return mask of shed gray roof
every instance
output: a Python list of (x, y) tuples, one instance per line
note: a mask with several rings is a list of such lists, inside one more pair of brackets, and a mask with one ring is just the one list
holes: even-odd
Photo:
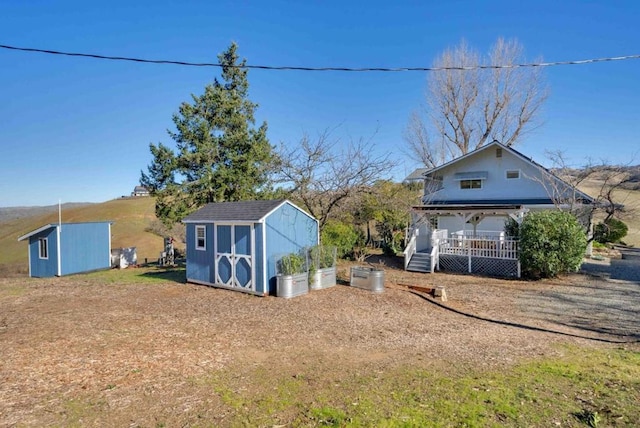
[(262, 219), (274, 209), (286, 201), (282, 199), (280, 200), (259, 200), (210, 203), (184, 218), (183, 222), (189, 223), (198, 222), (223, 221), (258, 221)]

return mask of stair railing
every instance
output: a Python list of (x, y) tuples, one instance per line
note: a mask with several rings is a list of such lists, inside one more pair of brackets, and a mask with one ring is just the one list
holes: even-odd
[(403, 253), (404, 255), (404, 269), (406, 270), (408, 266), (411, 259), (416, 252), (416, 240), (418, 232), (417, 233), (418, 228), (411, 228), (407, 235), (407, 244)]

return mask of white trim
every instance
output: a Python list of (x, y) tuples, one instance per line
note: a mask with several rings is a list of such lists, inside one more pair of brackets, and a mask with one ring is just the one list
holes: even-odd
[(108, 266), (111, 267), (111, 247), (112, 243), (111, 238), (111, 223), (109, 223), (108, 230), (108, 243), (109, 241), (108, 250)]
[(54, 224), (48, 224), (41, 227), (18, 238), (18, 242), (26, 239), (45, 230), (56, 227), (56, 225)]
[[(207, 247), (207, 227), (203, 225), (196, 225), (194, 230), (195, 234), (194, 244), (195, 246), (195, 250), (202, 251), (206, 251)], [(204, 245), (199, 247), (199, 243), (198, 230), (202, 230), (204, 231), (204, 235), (203, 237), (204, 241)]]
[[(240, 289), (244, 290), (249, 289), (256, 290), (256, 285), (255, 280), (256, 258), (254, 232), (253, 224), (218, 223), (215, 225), (214, 256), (214, 268), (216, 284), (222, 284), (227, 288), (235, 290)], [(242, 227), (249, 227), (249, 254), (242, 254), (238, 255), (236, 251), (236, 232), (235, 228), (239, 226)], [(245, 259), (250, 267), (250, 283), (248, 288), (239, 284), (236, 271), (236, 265), (240, 259)], [(218, 245), (218, 238), (217, 228), (222, 227), (230, 227), (230, 245), (229, 252), (219, 252)], [(218, 264), (222, 257), (227, 258), (231, 267), (230, 277), (227, 284), (222, 283), (222, 279), (219, 274)]]
[(61, 269), (61, 224), (60, 226), (56, 226), (57, 234), (57, 276), (62, 276)]
[(266, 243), (266, 231), (267, 227), (266, 226), (266, 222), (262, 222), (262, 265), (263, 287), (263, 294), (268, 296), (269, 292), (269, 286), (267, 278), (267, 266)]
[(29, 277), (32, 277), (32, 273), (31, 258), (31, 249), (30, 244), (29, 242), (28, 249), (28, 254), (29, 272)]
[[(38, 238), (38, 258), (41, 260), (48, 260), (49, 258), (49, 252), (48, 237), (42, 237)], [(43, 242), (44, 240), (44, 246), (46, 255), (43, 258), (42, 252), (43, 254), (41, 242)]]

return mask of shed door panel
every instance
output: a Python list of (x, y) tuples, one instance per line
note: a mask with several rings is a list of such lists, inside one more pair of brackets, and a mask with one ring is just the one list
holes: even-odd
[(254, 290), (252, 254), (252, 226), (238, 225), (217, 225), (216, 230), (216, 281), (221, 284), (231, 287), (237, 287), (246, 290)]

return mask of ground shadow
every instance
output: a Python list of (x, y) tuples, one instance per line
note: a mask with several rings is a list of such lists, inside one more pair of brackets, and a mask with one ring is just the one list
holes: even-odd
[(151, 268), (154, 269), (140, 274), (140, 276), (154, 278), (184, 284), (186, 283), (186, 270), (184, 266), (177, 265), (179, 266), (156, 266)]

